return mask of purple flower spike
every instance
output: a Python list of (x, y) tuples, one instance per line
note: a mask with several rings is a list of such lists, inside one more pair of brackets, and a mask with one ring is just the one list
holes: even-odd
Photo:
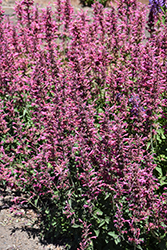
[(150, 11), (148, 19), (149, 20), (148, 23), (150, 33), (152, 33), (154, 30), (154, 26), (155, 16), (159, 13), (157, 12), (161, 12), (161, 7), (167, 7), (166, 0), (149, 0), (149, 4), (151, 8), (150, 7)]
[(166, 0), (149, 0), (149, 5), (150, 5), (152, 10), (156, 13), (160, 11), (160, 7), (164, 7), (166, 4)]

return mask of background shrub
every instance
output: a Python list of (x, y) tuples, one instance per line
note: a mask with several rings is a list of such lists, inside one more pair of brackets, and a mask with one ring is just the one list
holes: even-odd
[[(83, 6), (87, 6), (91, 7), (96, 1), (92, 0), (80, 0), (81, 4), (83, 4)], [(109, 4), (109, 1), (107, 0), (99, 0), (96, 2), (98, 2), (104, 6), (105, 8), (108, 2)]]

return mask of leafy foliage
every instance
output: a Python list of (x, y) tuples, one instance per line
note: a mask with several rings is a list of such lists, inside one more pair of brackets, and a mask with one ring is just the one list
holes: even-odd
[(109, 1), (107, 0), (96, 0), (98, 1), (92, 0), (80, 0), (80, 2), (84, 5), (82, 6), (87, 6), (91, 7), (95, 2), (100, 2), (98, 3), (102, 4), (105, 8), (106, 6)]

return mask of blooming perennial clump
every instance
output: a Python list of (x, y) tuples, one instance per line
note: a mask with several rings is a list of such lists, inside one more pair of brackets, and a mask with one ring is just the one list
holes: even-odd
[[(166, 99), (167, 61), (166, 53), (167, 43), (167, 23), (154, 24), (150, 37), (145, 36), (148, 11), (145, 6), (135, 1), (122, 0), (118, 3), (117, 10), (113, 7), (106, 9), (97, 2), (92, 6), (93, 10), (92, 18), (83, 11), (75, 13), (68, 0), (56, 2), (54, 8), (48, 7), (40, 11), (31, 0), (24, 0), (16, 4), (15, 10), (17, 18), (16, 25), (0, 11), (0, 182), (5, 186), (20, 193), (15, 199), (15, 203), (21, 205), (28, 202), (35, 207), (41, 216), (41, 231), (46, 238), (61, 238), (65, 235), (74, 249), (151, 249), (152, 244), (160, 250), (160, 244), (165, 244), (167, 225), (166, 167), (159, 165), (156, 153), (156, 136), (161, 133), (158, 143), (166, 145), (165, 120), (167, 103)], [(157, 8), (165, 4), (164, 1), (150, 1), (151, 5)]]

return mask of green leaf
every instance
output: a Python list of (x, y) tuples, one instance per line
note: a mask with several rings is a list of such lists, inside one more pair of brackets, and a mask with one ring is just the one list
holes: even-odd
[(143, 248), (139, 245), (138, 244), (137, 249), (143, 250)]
[(35, 206), (37, 206), (39, 198), (37, 198), (34, 202)]
[(110, 243), (109, 242), (109, 240), (107, 239), (105, 239), (106, 244)]
[(161, 186), (166, 185), (167, 185), (167, 182), (165, 182), (162, 180), (160, 180), (160, 182)]
[(166, 20), (165, 16), (162, 16), (162, 22), (164, 25)]
[(23, 114), (23, 116), (25, 116), (27, 112), (27, 109), (24, 109)]
[(105, 217), (105, 221), (108, 225), (110, 222), (110, 217), (108, 216)]
[(151, 144), (151, 142), (148, 142), (147, 145), (147, 150), (150, 148)]
[(119, 235), (117, 235), (114, 231), (112, 232), (107, 232), (109, 233), (107, 234), (113, 238), (116, 245), (121, 242), (121, 237), (120, 239)]
[(104, 199), (105, 200), (106, 200), (110, 197), (110, 193), (107, 193)]
[(45, 211), (46, 214), (49, 214), (49, 210), (47, 208)]
[(156, 166), (158, 167), (155, 168), (156, 170), (160, 175), (160, 176), (164, 176), (163, 175), (161, 167)]
[(98, 237), (100, 233), (100, 230), (94, 230), (96, 236)]
[(97, 215), (103, 215), (103, 212), (99, 209), (97, 209), (97, 211), (96, 209), (94, 213)]
[(74, 228), (82, 228), (82, 226), (80, 225), (75, 224), (71, 226)]
[(114, 240), (116, 245), (121, 242), (121, 238), (120, 237), (116, 237), (118, 238)]
[(52, 226), (56, 226), (57, 222), (55, 220), (52, 224)]
[(108, 232), (108, 235), (115, 239), (119, 238), (118, 237), (118, 236), (114, 231), (112, 232)]
[(99, 227), (101, 227), (105, 224), (105, 220), (102, 220), (100, 224), (99, 223)]
[(103, 109), (101, 108), (99, 108), (98, 111), (98, 113), (104, 113)]
[(161, 137), (162, 139), (166, 139), (165, 134), (164, 136), (164, 131), (161, 127), (158, 131), (158, 134), (162, 136)]

